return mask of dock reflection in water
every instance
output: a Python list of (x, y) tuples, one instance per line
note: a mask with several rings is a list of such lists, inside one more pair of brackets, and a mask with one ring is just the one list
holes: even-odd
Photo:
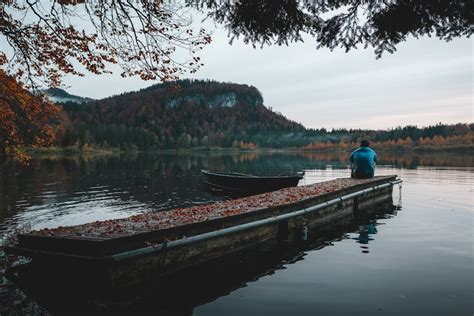
[(152, 311), (158, 315), (192, 315), (194, 308), (214, 300), (261, 278), (272, 274), (304, 259), (308, 252), (319, 250), (329, 246), (334, 246), (340, 241), (351, 238), (349, 234), (359, 233), (358, 243), (367, 244), (369, 239), (364, 236), (376, 234), (377, 220), (390, 218), (396, 215), (399, 209), (390, 200), (370, 209), (361, 210), (357, 218), (348, 216), (308, 231), (306, 240), (297, 240), (283, 245), (275, 240), (268, 241), (252, 248), (183, 270), (166, 277), (151, 279), (149, 283), (115, 293), (94, 293), (90, 287), (80, 288), (63, 280), (58, 280), (26, 270), (18, 275), (22, 290), (53, 314), (69, 314), (73, 311), (78, 314), (91, 313), (111, 313), (141, 314)]

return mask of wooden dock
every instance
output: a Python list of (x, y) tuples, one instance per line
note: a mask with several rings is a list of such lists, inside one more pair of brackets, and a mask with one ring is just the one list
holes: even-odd
[(354, 216), (366, 209), (391, 200), (393, 185), (400, 182), (394, 175), (361, 180), (343, 178), (305, 186), (284, 189), (259, 195), (182, 209), (138, 215), (123, 219), (95, 222), (82, 225), (35, 231), (18, 235), (18, 244), (5, 249), (8, 253), (30, 257), (37, 273), (75, 275), (78, 281), (99, 284), (107, 289), (118, 289), (136, 285), (157, 275), (163, 275), (247, 248), (268, 240), (275, 239), (285, 243), (300, 239), (302, 229), (314, 228), (348, 216)]

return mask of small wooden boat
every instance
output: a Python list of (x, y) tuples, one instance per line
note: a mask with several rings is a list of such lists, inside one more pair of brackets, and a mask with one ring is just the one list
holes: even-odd
[(211, 187), (226, 191), (245, 193), (260, 193), (278, 190), (284, 188), (297, 186), (300, 179), (303, 179), (304, 171), (295, 175), (275, 176), (260, 176), (231, 172), (232, 173), (212, 172), (205, 170), (200, 170), (206, 177), (205, 183)]

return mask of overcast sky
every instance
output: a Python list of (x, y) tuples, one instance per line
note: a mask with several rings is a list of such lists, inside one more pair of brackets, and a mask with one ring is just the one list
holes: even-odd
[[(212, 35), (213, 41), (200, 55), (205, 66), (190, 78), (209, 79), (253, 85), (259, 89), (264, 98), (264, 104), (307, 127), (318, 128), (359, 128), (384, 129), (397, 126), (412, 125), (424, 126), (437, 123), (473, 122), (472, 83), (473, 68), (472, 39), (458, 39), (448, 43), (434, 38), (411, 39), (398, 46), (394, 54), (385, 54), (377, 61), (372, 50), (356, 50), (346, 53), (341, 49), (332, 52), (326, 49), (316, 50), (314, 40), (306, 37), (305, 42), (288, 46), (274, 46), (256, 49), (239, 41), (229, 45), (225, 30), (217, 28)], [(65, 80), (69, 93), (96, 98), (101, 98), (150, 86), (153, 82), (144, 82), (136, 78), (124, 79), (117, 75), (89, 75), (83, 78), (69, 77)]]

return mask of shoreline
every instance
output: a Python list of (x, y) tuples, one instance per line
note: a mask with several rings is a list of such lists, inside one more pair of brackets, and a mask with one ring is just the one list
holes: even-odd
[[(202, 153), (257, 153), (300, 152), (304, 153), (327, 152), (325, 153), (336, 152), (351, 152), (353, 148), (335, 148), (315, 149), (293, 148), (295, 147), (285, 148), (268, 148), (246, 149), (240, 149), (221, 147), (204, 147), (178, 148), (162, 149), (151, 151), (127, 150), (122, 150), (118, 148), (91, 148), (83, 149), (76, 147), (46, 147), (34, 148), (28, 147), (24, 148), (25, 152), (34, 157), (47, 155), (80, 156), (112, 155), (149, 153), (150, 154), (179, 154)], [(474, 145), (467, 145), (463, 146), (420, 146), (409, 148), (374, 148), (374, 150), (381, 152), (404, 153), (443, 153), (447, 154), (452, 153), (474, 153)]]

